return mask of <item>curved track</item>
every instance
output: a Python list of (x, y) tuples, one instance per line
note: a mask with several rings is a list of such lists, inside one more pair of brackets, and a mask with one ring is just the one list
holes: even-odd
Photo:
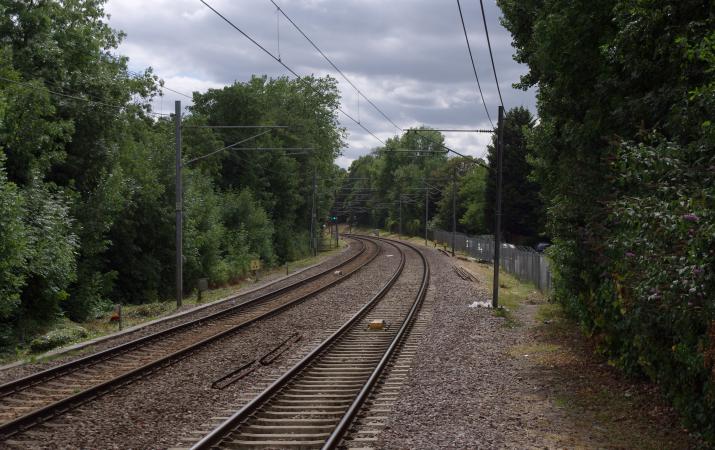
[[(416, 318), (427, 291), (429, 280), (429, 264), (419, 250), (408, 244), (389, 241), (399, 252), (401, 261), (398, 269), (377, 295), (336, 332), (275, 382), (196, 444), (192, 450), (215, 448), (334, 448), (340, 444), (346, 432), (400, 343), (407, 335)], [(384, 329), (372, 330), (367, 327), (374, 320), (383, 320), (388, 324)], [(409, 254), (409, 267), (404, 271)]]
[[(210, 343), (230, 335), (251, 324), (291, 307), (340, 282), (372, 261), (379, 253), (379, 246), (369, 240), (354, 238), (361, 246), (360, 252), (345, 261), (334, 265), (315, 275), (269, 292), (249, 301), (192, 321), (126, 343), (8, 383), (0, 385), (0, 440), (4, 440), (18, 433), (115, 389), (181, 360)], [(334, 273), (338, 268), (342, 274)]]

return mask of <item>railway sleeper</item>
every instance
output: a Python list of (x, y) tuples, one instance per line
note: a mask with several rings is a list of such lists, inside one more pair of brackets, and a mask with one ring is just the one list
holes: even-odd
[(244, 433), (269, 434), (280, 434), (284, 435), (289, 433), (292, 434), (299, 434), (311, 432), (329, 432), (334, 428), (334, 424), (321, 425), (317, 424), (306, 424), (288, 425), (284, 424), (274, 425), (267, 425), (249, 424), (251, 425), (246, 425), (241, 428)]
[(284, 441), (276, 440), (268, 440), (259, 442), (246, 440), (229, 440), (222, 442), (222, 446), (231, 449), (245, 449), (268, 448), (277, 448), (284, 449), (282, 448), (301, 449), (312, 449), (319, 448), (324, 443), (325, 439), (320, 440), (303, 441), (299, 442), (291, 440)]
[(287, 442), (292, 441), (303, 441), (324, 440), (331, 434), (327, 432), (321, 433), (274, 433), (242, 433), (241, 436), (242, 440), (250, 441), (275, 440)]

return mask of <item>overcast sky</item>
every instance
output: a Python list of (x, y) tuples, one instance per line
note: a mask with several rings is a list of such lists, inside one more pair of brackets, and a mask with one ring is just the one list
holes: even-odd
[[(398, 125), (403, 128), (425, 125), (437, 128), (491, 128), (478, 93), (460, 21), (456, 0), (274, 0), (360, 89)], [(109, 0), (106, 8), (112, 27), (128, 34), (119, 51), (130, 58), (130, 69), (138, 72), (150, 65), (168, 87), (188, 94), (249, 79), (252, 74), (265, 74), (271, 77), (289, 75), (284, 68), (227, 24), (198, 0)], [(282, 16), (277, 22), (277, 11), (269, 0), (206, 0), (216, 9), (277, 56), (280, 45), (280, 58), (300, 75), (333, 75), (340, 83), (343, 110), (363, 124), (383, 140), (399, 132), (363, 99), (358, 103), (358, 95)], [(527, 69), (512, 60), (511, 35), (499, 23), (501, 13), (493, 0), (485, 0), (486, 16), (505, 107), (525, 106), (535, 112), (534, 91), (524, 92), (511, 87)], [(487, 106), (495, 123), (499, 101), (489, 56), (478, 0), (462, 0), (462, 8)], [(348, 143), (337, 163), (344, 168), (353, 160), (381, 144), (342, 114), (339, 119), (349, 132)], [(446, 134), (448, 144), (457, 151), (483, 157), (489, 134)], [(186, 103), (191, 101), (166, 90), (165, 96), (153, 105), (157, 112), (171, 112), (176, 98)]]

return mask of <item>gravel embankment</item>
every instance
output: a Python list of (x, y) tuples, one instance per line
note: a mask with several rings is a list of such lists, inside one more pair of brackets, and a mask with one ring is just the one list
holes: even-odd
[[(178, 317), (169, 319), (126, 333), (107, 339), (79, 350), (59, 355), (48, 360), (29, 363), (0, 370), (0, 384), (26, 376), (36, 372), (57, 366), (90, 354), (104, 350), (141, 337), (164, 330), (231, 307), (251, 300), (272, 290), (288, 285), (316, 274), (327, 268), (347, 259), (359, 252), (360, 245), (355, 242), (351, 242), (349, 247), (344, 251), (328, 257), (318, 265), (286, 278), (279, 279), (283, 276), (279, 273), (272, 274), (263, 279), (259, 285), (248, 285), (238, 290), (235, 295), (240, 297), (234, 299), (218, 302), (200, 310)], [(253, 292), (244, 293), (255, 289)]]
[(506, 397), (512, 395), (510, 386), (520, 381), (516, 370), (511, 370), (512, 362), (505, 350), (516, 343), (514, 335), (504, 325), (504, 319), (494, 316), (491, 310), (467, 307), (475, 300), (486, 300), (490, 297), (474, 284), (461, 279), (453, 272), (453, 260), (433, 250), (425, 250), (432, 270), (430, 296), (434, 296), (432, 323), (427, 328), (407, 380), (391, 413), (387, 427), (380, 437), (378, 448), (423, 449), (446, 448), (490, 448), (504, 446), (503, 436), (509, 431), (518, 431), (520, 420), (517, 412), (501, 409)]
[(537, 321), (538, 302), (524, 301), (513, 314), (517, 326), (510, 327), (490, 309), (467, 307), (475, 301), (489, 301), (491, 296), (482, 283), (465, 282), (454, 273), (452, 266), (458, 262), (432, 250), (426, 250), (432, 269), (431, 288), (427, 296), (432, 298), (432, 320), (427, 326), (407, 377), (389, 414), (386, 429), (378, 436), (377, 449), (602, 448), (699, 448), (678, 423), (677, 417), (663, 402), (654, 386), (626, 379), (622, 374), (611, 370), (604, 360), (594, 354), (575, 326), (561, 324), (560, 332), (550, 321)]
[[(197, 429), (211, 417), (234, 405), (259, 381), (276, 376), (286, 369), (288, 360), (299, 354), (305, 354), (312, 348), (311, 341), (325, 337), (355, 312), (379, 289), (395, 270), (399, 258), (386, 256), (394, 251), (389, 250), (379, 256), (369, 265), (344, 282), (283, 313), (251, 326), (231, 337), (210, 345), (200, 352), (147, 378), (124, 387), (17, 437), (25, 442), (25, 447), (53, 448), (166, 448), (176, 444), (184, 434)], [(212, 382), (246, 362), (262, 356), (297, 330), (303, 337), (288, 353), (273, 364), (260, 368), (249, 376), (224, 390), (211, 389)]]

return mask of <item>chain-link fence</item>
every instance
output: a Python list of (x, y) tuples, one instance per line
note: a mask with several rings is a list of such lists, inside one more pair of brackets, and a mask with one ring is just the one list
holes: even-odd
[[(530, 247), (518, 246), (506, 243), (502, 243), (500, 258), (501, 267), (507, 272), (516, 276), (519, 280), (534, 283), (543, 293), (551, 290), (551, 274), (547, 257), (543, 254), (537, 252)], [(492, 235), (470, 236), (460, 233), (454, 233), (454, 245), (455, 251), (460, 251), (478, 260), (493, 261), (494, 257), (494, 240)], [(430, 234), (435, 242), (446, 245), (451, 249), (452, 241), (452, 233), (444, 230), (433, 230)]]

